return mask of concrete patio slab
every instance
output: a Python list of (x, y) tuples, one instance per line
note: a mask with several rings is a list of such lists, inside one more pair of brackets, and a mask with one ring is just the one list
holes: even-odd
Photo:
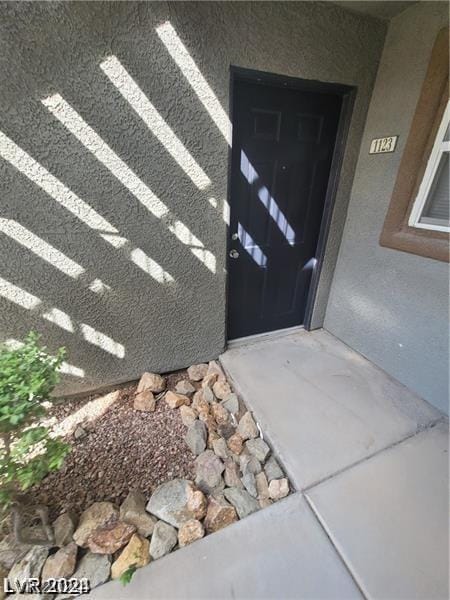
[(367, 597), (382, 599), (403, 599), (444, 600), (449, 597), (449, 545), (448, 446), (448, 423), (440, 423), (433, 427), (311, 489), (307, 495), (321, 522), (344, 559)]
[(192, 599), (206, 598), (210, 599), (303, 598), (323, 600), (327, 598), (343, 599), (362, 598), (359, 590), (304, 498), (297, 493), (226, 528), (152, 563), (134, 574), (131, 583), (124, 588), (119, 582), (111, 582), (94, 590), (88, 597), (109, 600), (114, 599), (141, 600), (145, 598), (170, 600), (175, 598)]
[(283, 337), (255, 342), (228, 350), (221, 357), (221, 362), (249, 407), (253, 410), (262, 428), (298, 489), (303, 489), (401, 440), (434, 422), (442, 416), (440, 412), (421, 399), (356, 352), (325, 331), (319, 330), (312, 332), (300, 332)]

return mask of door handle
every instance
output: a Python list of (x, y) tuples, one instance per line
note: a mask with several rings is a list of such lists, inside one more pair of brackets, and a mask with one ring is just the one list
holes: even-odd
[(231, 258), (236, 259), (239, 257), (239, 253), (236, 249), (232, 249), (231, 251), (230, 249), (229, 255)]

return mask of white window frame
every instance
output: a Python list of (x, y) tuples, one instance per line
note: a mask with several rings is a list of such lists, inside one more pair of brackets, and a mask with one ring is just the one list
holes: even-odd
[(436, 175), (442, 157), (445, 152), (450, 152), (450, 141), (444, 141), (444, 137), (450, 120), (450, 99), (447, 105), (440, 125), (436, 137), (419, 190), (411, 211), (408, 223), (410, 227), (446, 232), (450, 232), (450, 225), (444, 225), (437, 220), (430, 219), (429, 223), (420, 222), (425, 205)]

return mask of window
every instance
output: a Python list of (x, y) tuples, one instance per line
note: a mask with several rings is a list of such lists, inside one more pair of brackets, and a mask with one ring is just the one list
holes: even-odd
[(449, 167), (450, 149), (449, 122), (450, 118), (449, 93), (449, 28), (447, 27), (438, 32), (430, 57), (429, 62), (407, 138), (404, 147), (389, 206), (379, 240), (381, 246), (441, 261), (450, 262), (449, 235), (450, 231), (449, 212)]
[(409, 217), (409, 223), (411, 227), (440, 231), (450, 231), (450, 223), (449, 212), (450, 206), (449, 183), (450, 128), (450, 100), (443, 116), (420, 187)]

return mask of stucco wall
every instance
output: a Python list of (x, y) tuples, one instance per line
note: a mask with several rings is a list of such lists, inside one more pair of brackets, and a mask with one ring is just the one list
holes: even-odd
[[(0, 179), (2, 206), (1, 224), (0, 339), (21, 339), (31, 327), (39, 332), (50, 349), (66, 345), (70, 366), (60, 391), (72, 393), (135, 378), (145, 369), (165, 371), (217, 356), (225, 345), (225, 227), (223, 207), (227, 192), (228, 146), (220, 129), (221, 105), (228, 114), (230, 65), (359, 86), (324, 272), (315, 324), (320, 326), (341, 233), (362, 130), (385, 33), (385, 24), (323, 3), (265, 3), (229, 2), (173, 3), (101, 2), (21, 3), (0, 3)], [(188, 53), (175, 60), (155, 29), (168, 20)], [(190, 54), (212, 91), (205, 92), (204, 81), (189, 60)], [(179, 48), (179, 42), (172, 36), (168, 47)]]
[[(436, 35), (448, 20), (448, 3), (422, 2), (411, 7), (391, 21), (370, 106), (352, 191), (345, 228), (326, 315), (325, 328), (359, 351), (434, 405), (448, 412), (448, 365), (449, 339), (448, 294), (449, 275), (448, 264), (379, 246), (379, 237), (390, 200), (400, 162)], [(398, 150), (393, 154), (368, 156), (371, 138), (399, 134)]]

